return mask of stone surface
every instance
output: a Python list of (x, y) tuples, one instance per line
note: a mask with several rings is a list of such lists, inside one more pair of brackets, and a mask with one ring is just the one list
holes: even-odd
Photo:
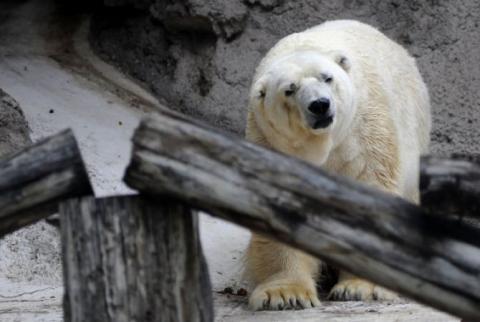
[(211, 32), (218, 36), (230, 41), (243, 30), (248, 11), (246, 5), (240, 1), (234, 0), (218, 0), (210, 1), (205, 6), (205, 1), (199, 0), (186, 0), (176, 1), (170, 0), (168, 1), (154, 1), (150, 11), (152, 16), (156, 19), (162, 22), (165, 27), (171, 31), (202, 32)]
[(275, 0), (215, 1), (184, 0), (175, 2), (168, 0), (151, 0), (148, 9), (133, 11), (122, 5), (133, 1), (108, 1), (110, 5), (117, 2), (117, 14), (112, 15), (112, 8), (96, 15), (93, 20), (91, 38), (93, 46), (102, 57), (114, 63), (124, 71), (148, 84), (156, 95), (162, 98), (170, 107), (204, 119), (210, 123), (242, 135), (245, 122), (247, 96), (254, 69), (263, 55), (281, 37), (331, 19), (355, 19), (374, 25), (407, 48), (417, 59), (419, 67), (431, 93), (434, 127), (432, 153), (439, 155), (453, 153), (480, 153), (480, 92), (478, 86), (480, 67), (476, 62), (480, 45), (480, 29), (479, 25), (480, 3), (474, 0), (465, 0), (454, 2), (437, 1), (359, 0), (327, 1), (306, 0), (292, 1)]
[(22, 147), (32, 143), (29, 134), (30, 130), (22, 110), (16, 100), (0, 88), (0, 158), (12, 153)]
[[(59, 281), (61, 277), (61, 259), (59, 255), (59, 235), (57, 229), (41, 221), (35, 224), (9, 234), (0, 240), (0, 279), (5, 278), (13, 281), (28, 282), (42, 282)], [(0, 88), (0, 158), (15, 152), (31, 143), (30, 130), (21, 107), (16, 100)]]
[(355, 301), (347, 302), (336, 302), (330, 301), (322, 302), (320, 306), (312, 309), (301, 310), (269, 311), (252, 311), (248, 309), (247, 304), (246, 297), (241, 296), (214, 293), (214, 304), (216, 311), (215, 322), (264, 322), (268, 321), (283, 322), (316, 322), (320, 321), (337, 322), (396, 322), (400, 321), (419, 322), (431, 321), (440, 322), (457, 322), (461, 320), (449, 315), (424, 306), (416, 303), (408, 302), (401, 300), (397, 302), (380, 302), (376, 301), (368, 302)]

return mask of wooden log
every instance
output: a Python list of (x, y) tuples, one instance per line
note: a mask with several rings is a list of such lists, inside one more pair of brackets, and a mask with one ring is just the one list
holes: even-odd
[(421, 193), (422, 207), (433, 213), (444, 213), (450, 215), (456, 215), (462, 217), (473, 217), (480, 218), (480, 164), (467, 161), (464, 156), (460, 159), (451, 159), (428, 157), (422, 158), (420, 183)]
[(155, 202), (137, 197), (114, 197), (103, 199), (84, 198), (68, 200), (60, 205), (65, 288), (64, 312), (65, 322), (128, 322), (161, 321), (177, 322), (188, 321), (213, 322), (211, 291), (207, 268), (202, 252), (198, 234), (197, 219), (188, 208), (176, 202), (159, 199)]
[(6, 159), (0, 161), (0, 236), (13, 231), (57, 212), (59, 201), (66, 198), (94, 194), (75, 139), (70, 129), (43, 140), (17, 153)]
[(134, 147), (132, 160), (127, 170), (125, 179), (129, 186), (149, 194), (170, 194), (214, 215), (250, 228), (308, 252), (332, 264), (424, 303), (467, 319), (480, 320), (480, 231), (442, 217), (430, 215), (418, 207), (399, 198), (340, 177), (331, 175), (306, 163), (188, 121), (185, 117), (168, 112), (163, 112), (157, 116), (144, 120), (134, 135)]

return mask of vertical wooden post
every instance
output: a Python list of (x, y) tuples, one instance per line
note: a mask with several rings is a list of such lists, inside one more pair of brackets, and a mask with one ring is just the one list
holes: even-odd
[(64, 273), (66, 292), (64, 301), (65, 321), (70, 322), (132, 322), (137, 321), (208, 322), (213, 321), (213, 313), (211, 297), (211, 289), (206, 265), (201, 248), (197, 224), (197, 217), (192, 215), (192, 211), (179, 203), (160, 199), (155, 202), (141, 197), (116, 197), (102, 199), (86, 198), (68, 200), (60, 205), (63, 247)]

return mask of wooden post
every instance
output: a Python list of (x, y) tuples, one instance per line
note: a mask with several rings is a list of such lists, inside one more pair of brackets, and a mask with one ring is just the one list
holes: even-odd
[(460, 216), (480, 218), (480, 164), (460, 159), (443, 159), (431, 157), (423, 157), (421, 165), (421, 185), (422, 207), (433, 213), (441, 213)]
[(235, 222), (304, 250), (332, 264), (424, 303), (468, 319), (480, 320), (480, 231), (451, 221), (444, 217), (430, 215), (418, 207), (399, 198), (340, 177), (334, 176), (301, 161), (218, 132), (170, 112), (163, 112), (142, 122), (135, 134), (133, 156), (125, 180), (132, 187), (149, 194), (171, 194), (216, 216)]
[(75, 139), (70, 129), (43, 140), (21, 151), (6, 159), (0, 161), (0, 236), (13, 231), (40, 219), (47, 217), (57, 212), (58, 202), (65, 198), (94, 194)]
[(157, 198), (156, 202), (139, 197), (115, 197), (97, 200), (90, 198), (68, 200), (60, 205), (61, 225), (66, 293), (64, 301), (65, 322), (128, 322), (161, 321), (177, 322), (188, 321), (208, 322), (213, 321), (211, 290), (206, 264), (202, 252), (198, 234), (197, 219), (188, 208), (179, 203)]

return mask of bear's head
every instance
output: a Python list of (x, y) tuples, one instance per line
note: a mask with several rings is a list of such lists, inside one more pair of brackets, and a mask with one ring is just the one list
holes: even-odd
[(352, 60), (344, 53), (336, 51), (324, 54), (313, 51), (306, 51), (292, 54), (269, 62), (253, 84), (251, 92), (250, 105), (261, 128), (267, 137), (271, 135), (282, 136), (287, 140), (297, 140), (303, 136), (319, 135), (341, 133), (347, 133), (356, 111), (354, 87), (351, 78)]

